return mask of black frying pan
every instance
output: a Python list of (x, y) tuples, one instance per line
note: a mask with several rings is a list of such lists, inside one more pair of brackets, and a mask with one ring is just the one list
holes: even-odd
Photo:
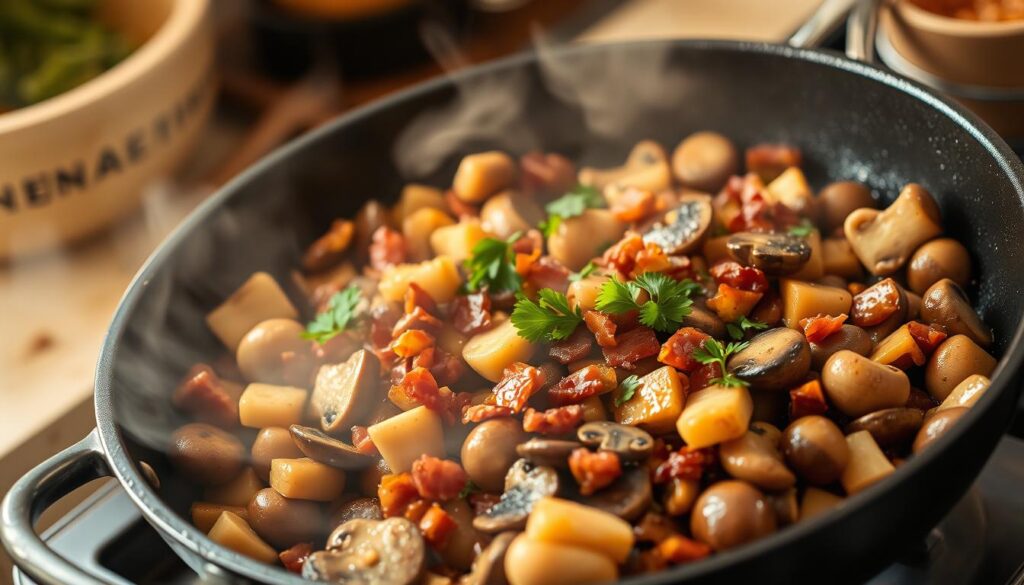
[[(96, 431), (25, 476), (6, 497), (0, 534), (18, 565), (42, 583), (95, 583), (70, 563), (50, 553), (31, 531), (30, 520), (59, 496), (97, 476), (114, 475), (167, 542), (199, 573), (212, 578), (235, 576), (262, 582), (301, 583), (300, 579), (212, 544), (186, 520), (190, 491), (159, 454), (168, 432), (181, 422), (169, 407), (167, 395), (188, 365), (221, 351), (202, 318), (253, 271), (268, 270), (285, 283), (302, 250), (334, 217), (352, 215), (366, 198), (392, 196), (410, 179), (445, 184), (461, 155), (485, 147), (521, 152), (533, 148), (566, 153), (585, 164), (616, 165), (637, 140), (652, 138), (669, 147), (694, 130), (715, 129), (745, 145), (766, 140), (797, 144), (804, 152), (810, 180), (818, 186), (831, 179), (856, 179), (869, 183), (884, 200), (891, 200), (906, 181), (922, 182), (939, 201), (947, 231), (972, 249), (979, 283), (974, 292), (983, 317), (995, 330), (1000, 361), (989, 392), (946, 437), (834, 511), (738, 549), (633, 582), (765, 583), (854, 581), (871, 575), (937, 522), (970, 486), (1011, 419), (1018, 395), (1016, 374), (1024, 355), (1021, 320), (1024, 313), (1024, 237), (1024, 168), (1005, 143), (971, 114), (909, 81), (832, 53), (763, 44), (665, 41), (570, 48), (514, 57), (416, 87), (348, 115), (282, 149), (250, 169), (197, 210), (156, 252), (130, 287), (111, 325), (96, 372)], [(164, 483), (158, 493), (145, 482), (134, 461), (151, 461)], [(455, 132), (451, 112), (474, 112)]]

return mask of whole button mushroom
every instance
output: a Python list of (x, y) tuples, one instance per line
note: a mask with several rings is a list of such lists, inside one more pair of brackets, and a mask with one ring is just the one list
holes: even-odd
[(345, 362), (337, 364), (328, 364), (321, 367), (317, 375), (310, 403), (312, 410), (320, 420), (321, 427), (324, 432), (332, 434), (347, 430), (353, 425), (361, 421), (375, 403), (374, 398), (379, 383), (380, 373), (380, 362), (374, 354), (363, 349), (352, 354)]
[(926, 421), (917, 434), (913, 443), (912, 449), (913, 453), (917, 454), (921, 452), (949, 431), (969, 409), (965, 407), (955, 407), (938, 412)]
[(464, 469), (474, 483), (486, 491), (494, 493), (500, 492), (504, 484), (506, 475), (512, 466), (520, 457), (517, 453), (517, 445), (525, 441), (528, 435), (523, 431), (521, 423), (515, 419), (507, 417), (484, 421), (472, 429), (466, 437), (461, 448), (461, 461)]
[(735, 480), (717, 482), (705, 490), (697, 499), (691, 515), (691, 531), (694, 537), (717, 551), (727, 550), (758, 539), (775, 532), (777, 526), (775, 512), (765, 496), (758, 490), (746, 482)]
[(907, 268), (907, 282), (911, 290), (920, 295), (924, 294), (927, 289), (940, 280), (947, 278), (951, 280), (959, 286), (966, 286), (970, 278), (971, 272), (971, 263), (968, 251), (960, 242), (951, 238), (939, 238), (926, 243), (916, 250), (911, 258)]
[(831, 356), (824, 365), (821, 379), (828, 401), (844, 414), (853, 417), (859, 417), (878, 410), (906, 405), (910, 393), (910, 383), (906, 374), (895, 367), (878, 363), (849, 350), (842, 350)]
[(849, 214), (844, 223), (844, 232), (855, 253), (872, 274), (879, 275), (892, 274), (904, 266), (911, 255), (919, 246), (941, 233), (940, 215), (938, 207), (931, 195), (920, 185), (911, 183), (904, 187), (894, 202), (883, 211), (863, 207)]
[(286, 498), (272, 488), (264, 488), (255, 494), (247, 506), (248, 522), (260, 537), (277, 548), (284, 549), (299, 543), (312, 541), (323, 537), (326, 533), (324, 509), (312, 501)]
[(738, 262), (746, 266), (752, 266), (772, 275), (785, 275), (797, 272), (810, 260), (812, 249), (805, 238), (779, 233), (741, 232), (731, 236), (727, 242), (728, 253)]
[(840, 429), (829, 419), (816, 415), (802, 417), (790, 424), (784, 431), (782, 441), (784, 454), (787, 462), (802, 477), (810, 483), (816, 485), (829, 485), (839, 478), (849, 461), (850, 453), (845, 437)]
[(580, 270), (611, 243), (618, 242), (627, 226), (617, 219), (613, 213), (606, 209), (586, 209), (580, 215), (562, 220), (555, 231), (547, 239), (547, 248), (550, 255), (571, 270), (576, 271)]
[(900, 407), (880, 410), (863, 416), (846, 425), (846, 433), (851, 434), (858, 431), (865, 430), (871, 434), (877, 444), (883, 448), (894, 447), (908, 443), (916, 434), (922, 425), (924, 418), (924, 414), (920, 409)]
[(243, 337), (236, 350), (236, 358), (239, 369), (248, 381), (275, 384), (285, 384), (283, 353), (288, 352), (303, 354), (308, 351), (309, 342), (301, 337), (306, 328), (296, 320), (280, 318), (260, 322)]
[(239, 439), (232, 434), (217, 427), (204, 423), (190, 423), (179, 428), (172, 434), (169, 455), (170, 460), (185, 477), (201, 485), (216, 485), (225, 483), (238, 475), (246, 458), (246, 451)]
[(804, 378), (810, 369), (811, 355), (808, 343), (804, 335), (794, 329), (784, 328), (776, 328), (761, 333), (750, 339), (747, 347), (731, 357), (727, 364), (728, 370), (742, 380), (747, 381), (754, 390), (781, 390), (788, 389)]
[(719, 133), (708, 131), (701, 131), (690, 135), (681, 141), (672, 154), (672, 168), (677, 178), (683, 186), (715, 194), (724, 186), (729, 177), (737, 173), (739, 162), (739, 154), (733, 143), (727, 138)]
[(951, 335), (961, 334), (965, 335), (981, 346), (986, 347), (993, 342), (992, 331), (985, 325), (971, 305), (963, 289), (951, 279), (943, 278), (932, 285), (923, 293), (920, 310), (920, 318), (927, 323), (941, 325), (947, 329)]
[(357, 585), (409, 585), (418, 581), (422, 572), (426, 555), (425, 543), (417, 526), (406, 518), (390, 518), (385, 520), (353, 520), (338, 527), (328, 538), (326, 550), (311, 554), (303, 565), (302, 576), (308, 579)]
[(837, 228), (842, 226), (848, 215), (859, 208), (874, 208), (876, 204), (869, 189), (861, 183), (853, 181), (842, 181), (828, 184), (820, 191), (817, 199), (820, 212), (820, 218), (822, 226), (826, 232), (831, 232)]
[(525, 232), (537, 225), (544, 218), (544, 214), (533, 198), (522, 195), (515, 191), (506, 191), (488, 199), (479, 212), (483, 229), (499, 238), (506, 239), (519, 230)]
[(741, 437), (721, 444), (719, 452), (722, 465), (726, 472), (736, 479), (743, 480), (768, 490), (782, 490), (792, 487), (796, 481), (794, 474), (784, 464), (782, 455), (773, 437), (758, 427), (754, 427)]
[(577, 438), (584, 445), (604, 451), (608, 451), (616, 453), (622, 461), (642, 461), (649, 458), (654, 448), (654, 441), (650, 434), (637, 427), (605, 421), (596, 421), (582, 425), (577, 432)]
[(842, 350), (848, 350), (863, 356), (868, 356), (873, 348), (873, 343), (867, 332), (854, 325), (844, 324), (838, 331), (818, 342), (809, 342), (812, 361), (812, 368), (819, 371), (823, 369), (824, 365), (831, 356)]
[(300, 425), (291, 425), (289, 430), (296, 445), (305, 456), (321, 463), (342, 469), (351, 470), (368, 468), (375, 464), (375, 459), (358, 451), (354, 447), (327, 435), (320, 430)]
[(954, 335), (943, 341), (931, 356), (925, 368), (925, 386), (931, 396), (941, 402), (949, 395), (956, 386), (971, 375), (978, 374), (989, 377), (997, 365), (997, 360), (980, 347), (966, 335)]
[(644, 242), (657, 244), (666, 253), (672, 255), (687, 254), (699, 248), (708, 233), (713, 213), (710, 196), (696, 195), (681, 195), (678, 205), (672, 210), (665, 214), (664, 222), (655, 223), (643, 236)]
[(508, 530), (522, 530), (535, 503), (545, 496), (553, 496), (559, 491), (559, 477), (557, 471), (551, 467), (537, 466), (522, 458), (511, 467), (505, 479), (505, 490), (498, 503), (476, 516), (473, 521), (474, 528), (483, 532), (496, 533)]
[(633, 187), (655, 192), (667, 189), (671, 186), (672, 177), (667, 155), (661, 145), (656, 142), (647, 140), (636, 143), (623, 166), (609, 169), (597, 169), (586, 167), (581, 169), (578, 177), (581, 184), (592, 186), (602, 190), (607, 188), (618, 189)]

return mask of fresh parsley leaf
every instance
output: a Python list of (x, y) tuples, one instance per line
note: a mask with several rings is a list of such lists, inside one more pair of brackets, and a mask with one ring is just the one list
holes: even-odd
[(619, 392), (615, 399), (615, 406), (618, 407), (632, 399), (636, 391), (642, 384), (639, 377), (636, 375), (630, 375), (619, 384)]
[(587, 278), (591, 274), (597, 269), (597, 265), (593, 261), (589, 261), (579, 272), (570, 274), (569, 278), (570, 282), (576, 282), (583, 279)]
[(596, 299), (596, 308), (600, 311), (617, 314), (625, 313), (630, 311), (640, 309), (637, 300), (640, 293), (640, 288), (632, 282), (623, 282), (614, 276), (603, 283)]
[[(673, 332), (680, 326), (683, 319), (690, 314), (693, 302), (690, 297), (700, 290), (700, 285), (690, 280), (677, 281), (664, 274), (650, 272), (639, 275), (635, 280), (625, 283), (613, 277), (603, 284), (596, 301), (596, 308), (601, 311), (618, 314), (634, 310), (639, 311), (639, 319), (641, 324), (663, 332)], [(638, 301), (641, 291), (646, 291), (651, 298), (641, 305)]]
[(521, 284), (521, 279), (515, 269), (515, 256), (511, 245), (521, 237), (521, 232), (516, 232), (506, 240), (487, 238), (482, 239), (473, 247), (471, 257), (463, 263), (469, 275), (465, 288), (470, 292), (476, 292), (485, 285), (491, 292), (518, 291)]
[(540, 301), (536, 302), (520, 294), (510, 318), (519, 335), (530, 342), (547, 341), (556, 341), (568, 338), (583, 320), (580, 311), (571, 309), (565, 295), (551, 289), (542, 289), (537, 293)]
[(470, 494), (482, 492), (482, 489), (478, 486), (471, 480), (467, 480), (465, 485), (458, 495), (459, 498), (463, 499), (467, 498)]
[(727, 331), (730, 337), (735, 340), (740, 340), (744, 337), (746, 332), (752, 330), (764, 330), (769, 326), (765, 323), (750, 319), (745, 316), (740, 316), (736, 321), (726, 324)]
[(722, 373), (721, 377), (711, 379), (709, 383), (725, 386), (749, 386), (747, 382), (740, 379), (726, 369), (726, 362), (730, 356), (743, 350), (748, 346), (749, 342), (730, 342), (724, 346), (717, 340), (713, 338), (708, 338), (701, 347), (694, 351), (692, 357), (702, 364), (718, 364)]
[(361, 291), (355, 284), (350, 286), (332, 296), (325, 311), (317, 315), (307, 326), (306, 330), (301, 334), (302, 338), (322, 344), (328, 341), (344, 331), (355, 316), (356, 309), (361, 297)]
[(549, 216), (538, 225), (546, 237), (554, 234), (563, 220), (581, 215), (588, 208), (602, 208), (606, 206), (604, 198), (598, 189), (592, 186), (578, 185), (561, 197), (552, 201), (544, 207)]
[(792, 227), (788, 231), (789, 235), (801, 237), (809, 237), (815, 228), (814, 224), (808, 219), (804, 219), (800, 224)]

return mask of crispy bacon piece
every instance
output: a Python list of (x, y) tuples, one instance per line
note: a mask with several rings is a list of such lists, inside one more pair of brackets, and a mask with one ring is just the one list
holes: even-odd
[(403, 517), (413, 522), (418, 524), (430, 508), (433, 503), (421, 498), (417, 498), (408, 505), (402, 514)]
[(332, 222), (328, 231), (312, 243), (307, 249), (303, 257), (302, 264), (305, 271), (312, 272), (323, 271), (340, 262), (352, 241), (354, 234), (354, 225), (352, 221), (337, 219)]
[(576, 428), (583, 420), (584, 411), (581, 405), (576, 404), (550, 409), (543, 411), (527, 408), (524, 415), (523, 424), (524, 431), (548, 435), (559, 435), (567, 433)]
[(789, 414), (791, 420), (796, 420), (804, 416), (815, 415), (823, 415), (828, 409), (828, 405), (823, 394), (819, 380), (814, 379), (790, 391), (790, 403)]
[(433, 348), (435, 342), (435, 338), (427, 332), (417, 329), (411, 329), (404, 332), (397, 336), (391, 345), (391, 349), (398, 357), (403, 358), (415, 357), (421, 354), (424, 350)]
[(520, 412), (526, 405), (530, 397), (540, 389), (544, 383), (544, 377), (541, 371), (537, 368), (521, 362), (516, 362), (505, 368), (502, 378), (493, 389), (497, 405), (511, 408), (515, 412)]
[(942, 325), (934, 324), (926, 324), (915, 321), (910, 321), (907, 325), (910, 334), (921, 350), (926, 356), (930, 356), (939, 345), (947, 338), (948, 334), (946, 330)]
[(512, 250), (517, 254), (532, 254), (537, 250), (543, 251), (544, 241), (543, 235), (536, 229), (530, 229), (512, 244)]
[(617, 382), (615, 370), (610, 367), (596, 364), (586, 366), (563, 378), (547, 390), (552, 403), (559, 406), (581, 402), (587, 398), (609, 392), (616, 388)]
[(553, 343), (549, 350), (549, 356), (553, 359), (562, 364), (568, 364), (585, 358), (589, 356), (592, 350), (594, 343), (594, 337), (588, 333), (585, 329), (577, 327), (577, 329), (566, 339)]
[(573, 450), (569, 457), (568, 462), (570, 470), (580, 487), (580, 493), (584, 496), (589, 496), (609, 485), (622, 475), (622, 469), (620, 459), (616, 453), (609, 451), (592, 452), (588, 449), (583, 447)]
[(729, 323), (749, 314), (762, 298), (763, 293), (759, 292), (746, 291), (721, 282), (718, 286), (716, 294), (707, 300), (707, 307), (713, 311), (725, 322)]
[(678, 450), (670, 452), (667, 459), (656, 467), (653, 474), (652, 481), (657, 484), (667, 483), (672, 479), (700, 480), (704, 472), (716, 463), (717, 459), (714, 448), (700, 448), (696, 449), (684, 446)]
[(398, 319), (393, 328), (391, 333), (393, 338), (399, 336), (406, 331), (415, 330), (421, 330), (436, 334), (440, 331), (443, 326), (443, 322), (420, 306), (415, 306), (411, 312), (405, 314)]
[(369, 250), (369, 262), (372, 268), (382, 270), (387, 267), (405, 262), (407, 252), (405, 239), (401, 233), (386, 226), (380, 226), (373, 234)]
[(860, 327), (868, 327), (880, 324), (899, 310), (900, 296), (899, 287), (892, 278), (886, 278), (865, 289), (853, 297), (853, 303), (850, 313), (851, 323)]
[(529, 196), (535, 194), (545, 197), (561, 195), (575, 186), (577, 178), (575, 165), (567, 158), (559, 154), (552, 153), (530, 152), (520, 158), (519, 163), (522, 191)]
[(912, 387), (906, 405), (907, 408), (914, 408), (926, 412), (939, 404), (927, 393), (918, 388)]
[(387, 474), (382, 476), (378, 488), (378, 497), (384, 517), (389, 518), (403, 515), (407, 507), (413, 502), (419, 499), (419, 493), (410, 473), (405, 472), (398, 474)]
[(749, 231), (764, 231), (783, 230), (799, 223), (801, 218), (796, 212), (766, 195), (764, 181), (755, 173), (748, 173), (745, 177), (732, 176), (723, 189), (715, 198), (713, 203), (716, 213), (730, 232)]
[(396, 385), (401, 392), (410, 399), (436, 412), (445, 412), (447, 404), (441, 394), (436, 380), (428, 369), (421, 367), (417, 367), (408, 371)]
[(631, 231), (626, 233), (622, 239), (608, 248), (603, 254), (601, 264), (613, 268), (624, 275), (628, 275), (632, 272), (636, 262), (636, 257), (644, 248), (644, 243), (640, 234)]
[(565, 291), (569, 285), (570, 271), (556, 259), (550, 256), (540, 256), (537, 260), (531, 263), (528, 270), (524, 274), (525, 281), (532, 289), (537, 290), (548, 288), (558, 291)]
[(490, 296), (484, 291), (457, 296), (450, 307), (450, 311), (453, 325), (456, 330), (464, 335), (471, 336), (491, 328), (492, 321)]
[(749, 171), (757, 174), (766, 182), (770, 182), (788, 168), (802, 165), (802, 153), (798, 148), (783, 144), (772, 144), (762, 143), (748, 148), (745, 153), (746, 166)]
[(420, 496), (425, 499), (435, 501), (446, 501), (456, 498), (468, 482), (468, 476), (461, 466), (456, 462), (437, 458), (424, 454), (413, 463), (411, 472), (413, 481)]
[(632, 187), (628, 187), (614, 198), (609, 210), (621, 221), (627, 223), (638, 222), (653, 214), (656, 210), (656, 197), (651, 191)]
[(301, 575), (303, 566), (306, 560), (313, 551), (313, 544), (308, 542), (296, 544), (280, 553), (279, 558), (286, 570)]
[(470, 204), (464, 201), (457, 196), (453, 189), (447, 189), (444, 195), (445, 202), (449, 208), (458, 218), (467, 217), (475, 217), (479, 216), (479, 207)]
[(677, 534), (669, 537), (658, 544), (655, 549), (659, 555), (663, 558), (670, 564), (679, 564), (696, 561), (704, 558), (710, 555), (712, 551), (709, 546), (701, 542)]
[(436, 549), (443, 548), (450, 536), (457, 529), (457, 524), (447, 512), (435, 502), (424, 514), (419, 522), (419, 528), (426, 542)]
[(732, 260), (717, 262), (709, 271), (717, 284), (726, 284), (734, 288), (745, 291), (763, 293), (768, 291), (770, 287), (765, 273), (759, 269), (754, 267), (743, 266)]
[(193, 366), (183, 381), (176, 389), (172, 397), (172, 403), (178, 410), (191, 415), (198, 420), (224, 428), (230, 428), (238, 425), (238, 398), (241, 392), (235, 385), (220, 378), (209, 365), (199, 363)]
[(428, 292), (414, 282), (410, 282), (404, 296), (404, 309), (405, 313), (410, 313), (417, 307), (421, 307), (427, 312), (433, 315), (438, 315), (438, 307), (436, 302)]
[(683, 327), (678, 330), (661, 346), (658, 356), (659, 362), (673, 367), (684, 372), (689, 373), (696, 371), (702, 364), (692, 357), (694, 352), (703, 345), (711, 337), (701, 330), (691, 327)]
[(803, 328), (805, 336), (810, 343), (820, 343), (831, 335), (840, 331), (847, 318), (847, 314), (841, 314), (837, 316), (832, 316), (819, 313), (817, 316), (801, 319), (799, 322), (800, 327)]
[(534, 264), (540, 259), (542, 252), (541, 248), (533, 248), (532, 250), (526, 253), (515, 253), (514, 259), (515, 269), (517, 273), (524, 278), (529, 274)]
[(351, 429), (351, 438), (354, 448), (360, 453), (371, 456), (378, 456), (379, 452), (369, 436), (367, 427), (355, 425)]
[(722, 377), (721, 367), (716, 363), (710, 363), (708, 364), (701, 364), (691, 375), (689, 379), (690, 391), (695, 391), (703, 389), (711, 385), (711, 380)]
[(659, 354), (661, 346), (653, 330), (647, 327), (640, 326), (616, 336), (616, 345), (612, 347), (605, 347), (601, 349), (609, 366), (631, 370), (635, 369), (636, 363), (645, 358)]
[(489, 419), (507, 417), (514, 415), (512, 408), (488, 404), (469, 405), (463, 410), (462, 417), (462, 422), (465, 424), (482, 422)]
[(599, 346), (604, 347), (614, 347), (617, 343), (615, 338), (617, 326), (608, 314), (599, 311), (587, 310), (583, 315), (586, 326), (594, 336)]
[[(434, 347), (424, 351), (413, 361), (416, 362), (422, 358), (425, 364), (425, 354), (430, 353), (431, 365), (427, 366), (440, 385), (453, 385), (461, 379), (465, 371), (465, 366), (462, 359), (447, 352), (439, 347)], [(413, 365), (419, 365), (417, 362)]]
[(669, 537), (678, 533), (675, 523), (669, 518), (661, 514), (648, 511), (634, 527), (633, 531), (637, 542), (644, 542), (657, 544), (663, 541)]

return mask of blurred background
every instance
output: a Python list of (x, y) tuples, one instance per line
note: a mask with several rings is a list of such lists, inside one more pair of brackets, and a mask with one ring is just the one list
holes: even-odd
[[(352, 109), (429, 78), (525, 50), (566, 43), (671, 38), (724, 38), (782, 42), (808, 18), (822, 0), (75, 0), (0, 0), (0, 493), (35, 464), (84, 435), (93, 426), (91, 377), (102, 337), (121, 294), (145, 258), (178, 222), (208, 195), (276, 147)], [(1024, 0), (888, 0), (883, 7), (877, 48), (883, 64), (946, 92), (970, 106), (1013, 142), (1024, 134)], [(0, 584), (10, 579), (8, 561), (0, 554)], [(46, 514), (43, 525), (68, 510), (67, 502)], [(829, 46), (841, 49), (840, 37)]]

